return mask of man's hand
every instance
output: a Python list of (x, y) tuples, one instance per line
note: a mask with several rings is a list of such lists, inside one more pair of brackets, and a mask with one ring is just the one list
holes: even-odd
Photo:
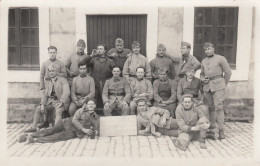
[(198, 104), (199, 105), (203, 105), (204, 104), (203, 101), (199, 101)]
[(115, 53), (113, 53), (107, 56), (109, 57), (113, 58), (111, 57), (116, 57), (118, 55)]
[(124, 106), (128, 106), (127, 102), (126, 101), (122, 101), (122, 105)]
[(69, 73), (71, 77), (76, 75), (72, 72), (71, 72)]
[(147, 126), (144, 131), (146, 133), (150, 133), (151, 131), (151, 126)]
[(132, 56), (133, 53), (132, 52), (128, 54), (127, 53), (127, 57), (128, 59), (131, 55)]
[(167, 101), (162, 101), (162, 104), (168, 105), (170, 103)]
[(99, 133), (96, 129), (95, 131), (95, 135), (98, 136)]
[(209, 82), (209, 78), (205, 77), (200, 79), (202, 80), (201, 81), (204, 83), (208, 83)]
[(45, 107), (42, 103), (41, 108), (41, 112), (44, 113), (45, 113)]
[(159, 103), (159, 106), (166, 107), (168, 105), (161, 103)]
[(166, 119), (164, 118), (162, 118), (161, 124), (164, 128), (166, 125)]
[(201, 129), (197, 126), (193, 126), (192, 128), (191, 126), (191, 131), (199, 131)]
[(104, 106), (105, 107), (109, 107), (110, 105), (111, 104), (107, 101)]
[(80, 130), (86, 134), (90, 135), (94, 132), (90, 129), (87, 129), (83, 128), (84, 129)]

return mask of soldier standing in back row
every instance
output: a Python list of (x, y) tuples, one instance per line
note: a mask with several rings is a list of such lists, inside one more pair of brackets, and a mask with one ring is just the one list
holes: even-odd
[(85, 58), (90, 56), (84, 53), (84, 48), (85, 50), (86, 45), (84, 41), (85, 40), (79, 39), (77, 43), (77, 51), (76, 55), (75, 53), (69, 57), (66, 63), (66, 68), (68, 75), (68, 81), (71, 87), (73, 79), (74, 78), (79, 75), (79, 68), (78, 66), (79, 62), (80, 62)]
[[(230, 79), (232, 73), (228, 63), (225, 57), (218, 55), (214, 53), (214, 47), (212, 43), (205, 42), (204, 46), (204, 50), (207, 56), (202, 62), (201, 74), (201, 81), (202, 81), (204, 85), (203, 86), (204, 95), (207, 103), (209, 107), (210, 128), (214, 135), (215, 130), (216, 126), (215, 127), (216, 120), (217, 120), (219, 127), (219, 139), (223, 139), (225, 138), (224, 131), (224, 108), (225, 92), (225, 88)], [(224, 76), (223, 78), (223, 74), (224, 72)], [(216, 139), (215, 137), (212, 139)]]
[(181, 52), (182, 56), (181, 57), (177, 57), (166, 55), (173, 61), (179, 63), (179, 70), (178, 81), (181, 77), (182, 79), (185, 75), (186, 70), (187, 72), (187, 68), (193, 68), (195, 72), (199, 69), (201, 65), (200, 63), (194, 55), (193, 57), (190, 53), (191, 46), (190, 43), (185, 42), (181, 42)]

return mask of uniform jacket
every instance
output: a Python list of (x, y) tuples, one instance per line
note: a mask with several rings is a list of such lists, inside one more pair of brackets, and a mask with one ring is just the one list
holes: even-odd
[(177, 123), (179, 126), (181, 131), (179, 132), (191, 132), (191, 127), (196, 125), (197, 121), (201, 118), (205, 118), (207, 119), (202, 111), (199, 108), (201, 107), (196, 107), (194, 104), (191, 109), (187, 110), (185, 110), (184, 106), (181, 104), (179, 104), (176, 110), (176, 117)]
[(111, 59), (107, 57), (102, 58), (97, 56), (92, 58), (91, 57), (87, 57), (83, 59), (83, 62), (87, 63), (88, 65), (92, 66), (92, 72), (91, 76), (94, 78), (95, 84), (99, 84), (99, 81), (102, 81), (102, 84), (104, 84), (106, 80), (107, 79), (112, 77), (112, 69), (114, 65), (115, 67), (115, 62)]
[(50, 64), (54, 64), (58, 66), (58, 75), (62, 77), (66, 78), (67, 76), (66, 68), (63, 62), (57, 59), (53, 61), (52, 61), (49, 59), (43, 63), (40, 70), (40, 90), (45, 89), (45, 79), (50, 79), (48, 72), (48, 68)]
[(79, 62), (80, 62), (85, 58), (90, 56), (84, 53), (83, 55), (74, 54), (69, 57), (67, 61), (65, 66), (72, 72), (76, 75), (79, 75), (78, 66)]
[(45, 105), (49, 104), (50, 100), (50, 97), (53, 89), (53, 87), (56, 95), (57, 95), (57, 99), (64, 104), (70, 101), (70, 90), (69, 85), (67, 79), (59, 76), (58, 77), (57, 75), (56, 80), (54, 83), (50, 80), (46, 81), (46, 88), (43, 95), (41, 100), (41, 104)]
[(123, 100), (129, 103), (131, 98), (131, 94), (130, 87), (127, 81), (121, 77), (120, 76), (118, 81), (115, 81), (113, 77), (110, 79), (106, 80), (103, 90), (102, 95), (103, 103), (107, 102), (108, 100), (111, 104), (114, 103), (116, 99), (121, 100)]
[(229, 81), (232, 73), (226, 58), (220, 55), (215, 54), (211, 57), (207, 57), (202, 61), (201, 74), (201, 79), (205, 77), (210, 77), (223, 76), (223, 72), (224, 73), (224, 77), (222, 78), (218, 78), (210, 80), (209, 81), (209, 82), (203, 85), (203, 90), (207, 92), (210, 90), (213, 92), (216, 91), (224, 89)]
[[(172, 103), (176, 102), (177, 98), (176, 94), (177, 90), (177, 82), (174, 80), (169, 79), (164, 83), (160, 82), (160, 80), (158, 79), (156, 80), (155, 80), (153, 84), (154, 96), (154, 100), (158, 102), (159, 104), (162, 101), (171, 101), (171, 103)], [(159, 84), (163, 84), (165, 86), (170, 86), (171, 91), (171, 95), (167, 100), (163, 100), (163, 98), (159, 95), (161, 92), (161, 90), (159, 88)]]
[(99, 116), (94, 112), (92, 116), (90, 113), (91, 112), (86, 109), (88, 108), (83, 107), (79, 109), (78, 109), (74, 115), (72, 121), (73, 124), (77, 130), (76, 133), (78, 137), (81, 137), (86, 134), (81, 131), (83, 128), (88, 129), (90, 128), (92, 122), (93, 126), (93, 129), (99, 131), (100, 121)]
[(179, 101), (182, 101), (182, 95), (187, 94), (191, 94), (195, 97), (196, 96), (198, 96), (199, 92), (199, 90), (202, 90), (202, 85), (201, 87), (200, 79), (199, 79), (195, 77), (194, 76), (191, 82), (187, 81), (186, 76), (185, 77), (179, 80), (178, 85), (177, 93), (177, 97)]
[(157, 55), (156, 58), (150, 61), (151, 70), (153, 78), (158, 78), (159, 74), (158, 71), (160, 68), (164, 68), (167, 69), (168, 73), (168, 76), (171, 80), (172, 79), (175, 77), (175, 71), (173, 62), (169, 61), (169, 59), (165, 57), (161, 57)]
[(87, 75), (86, 76), (86, 77), (81, 78), (83, 77), (78, 76), (73, 79), (72, 87), (71, 88), (71, 97), (72, 101), (78, 100), (79, 99), (83, 97), (88, 97), (89, 99), (93, 99), (95, 95), (95, 86), (94, 79), (91, 77)]
[(145, 69), (145, 77), (148, 78), (152, 78), (151, 73), (151, 68), (146, 57), (140, 54), (138, 55), (132, 54), (125, 62), (123, 69), (123, 75), (124, 77), (128, 75), (129, 76), (136, 76), (136, 68), (139, 67), (144, 67)]
[(196, 57), (189, 54), (185, 60), (181, 57), (177, 57), (171, 56), (169, 57), (173, 60), (171, 61), (178, 62), (179, 62), (179, 74), (185, 74), (185, 72), (191, 69), (194, 69), (196, 72), (201, 66), (201, 65), (199, 61), (198, 61)]
[[(150, 95), (146, 97), (146, 100), (151, 101), (153, 98), (153, 88), (150, 80), (148, 80), (144, 78), (142, 80), (138, 81), (138, 79), (132, 79), (134, 80), (130, 82), (131, 94), (132, 98), (138, 100), (140, 98), (144, 98), (139, 96), (139, 95), (146, 93), (147, 93)], [(137, 97), (133, 97), (136, 95), (137, 95)]]
[(131, 53), (131, 50), (127, 49), (128, 48), (123, 48), (123, 51), (121, 53), (117, 52), (117, 49), (115, 48), (113, 48), (109, 50), (107, 54), (107, 55), (111, 55), (112, 53), (116, 53), (117, 56), (115, 57), (110, 58), (113, 59), (116, 65), (119, 66), (121, 71), (123, 71), (123, 67), (126, 60), (128, 58), (127, 55)]

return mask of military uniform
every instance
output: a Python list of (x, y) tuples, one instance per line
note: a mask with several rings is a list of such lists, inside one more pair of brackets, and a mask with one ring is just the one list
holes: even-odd
[(164, 56), (165, 57), (161, 57), (157, 55), (156, 54), (156, 58), (150, 61), (151, 70), (152, 76), (154, 80), (157, 79), (158, 79), (159, 75), (158, 70), (162, 68), (163, 68), (167, 69), (168, 73), (167, 72), (168, 78), (173, 79), (174, 79), (175, 75), (175, 73), (174, 64), (170, 61), (169, 60), (169, 59)]
[[(151, 68), (146, 57), (140, 54), (138, 55), (132, 54), (125, 62), (123, 69), (123, 74), (124, 78), (129, 77), (136, 77), (136, 69), (137, 67), (141, 67), (145, 68), (145, 76), (147, 79), (151, 79), (152, 78), (151, 73)], [(131, 79), (132, 81), (132, 78)]]
[[(68, 81), (70, 86), (72, 85), (73, 79), (74, 78), (79, 75), (78, 67), (79, 61), (80, 63), (83, 59), (88, 57), (89, 59), (89, 55), (88, 55), (84, 53), (76, 53), (78, 54), (74, 54), (69, 57), (66, 63), (66, 65), (65, 65), (69, 72), (74, 72), (73, 73), (75, 74), (72, 76), (70, 76), (70, 73), (68, 73)], [(89, 70), (88, 71), (89, 73)]]
[(58, 75), (62, 77), (66, 78), (67, 76), (66, 68), (63, 62), (57, 59), (53, 60), (53, 61), (49, 59), (43, 63), (41, 67), (40, 74), (40, 90), (44, 90), (45, 88), (45, 79), (50, 80), (50, 78), (48, 72), (48, 67), (52, 64), (54, 64), (58, 66), (57, 71), (58, 71)]
[(140, 80), (139, 80), (136, 78), (134, 78), (130, 83), (131, 92), (132, 97), (132, 101), (130, 101), (130, 113), (131, 115), (135, 115), (136, 110), (137, 106), (137, 103), (136, 103), (138, 99), (143, 98), (147, 100), (147, 105), (149, 106), (151, 105), (151, 101), (153, 98), (153, 90), (152, 86), (151, 81), (144, 78)]
[(183, 98), (182, 95), (188, 94), (192, 94), (193, 95), (193, 99), (197, 107), (199, 107), (200, 111), (201, 109), (202, 111), (209, 120), (209, 111), (207, 107), (203, 104), (199, 103), (201, 100), (197, 97), (199, 97), (199, 92), (200, 90), (203, 96), (203, 92), (201, 84), (199, 79), (195, 77), (190, 81), (187, 80), (186, 75), (185, 77), (181, 79), (178, 83), (177, 95), (179, 102), (181, 102)]
[[(75, 101), (78, 101), (85, 100), (86, 102), (91, 99), (94, 99), (95, 93), (95, 86), (94, 79), (91, 77), (87, 75), (85, 77), (81, 77), (80, 75), (73, 79), (73, 81), (71, 89), (71, 96), (72, 102), (70, 103), (69, 110), (70, 115), (73, 116), (75, 112), (79, 107), (76, 105)], [(86, 100), (84, 99), (87, 98)]]
[[(164, 135), (174, 136), (177, 137), (178, 135), (178, 125), (176, 119), (171, 118), (168, 110), (157, 107), (147, 107), (147, 112), (144, 113), (140, 112), (138, 113), (137, 118), (137, 125), (138, 135), (150, 135), (151, 132), (154, 135), (156, 135), (156, 131), (157, 131)], [(166, 124), (164, 127), (161, 123), (163, 119), (166, 119)], [(145, 130), (148, 128), (150, 128), (149, 130)]]
[[(224, 108), (225, 92), (225, 88), (230, 79), (232, 73), (226, 58), (220, 55), (214, 54), (213, 56), (207, 57), (202, 61), (201, 75), (201, 79), (208, 77), (209, 79), (208, 83), (204, 83), (203, 88), (204, 94), (206, 101), (206, 102), (209, 107), (209, 111), (211, 126), (213, 128), (215, 128), (215, 124), (216, 120), (218, 121), (219, 129), (223, 129), (224, 125)], [(223, 78), (223, 73), (225, 74)]]
[(202, 118), (206, 120), (205, 123), (208, 123), (208, 121), (204, 114), (198, 107), (192, 106), (191, 109), (186, 110), (182, 104), (179, 104), (176, 110), (176, 117), (177, 123), (180, 128), (179, 132), (179, 136), (176, 141), (175, 145), (178, 147), (179, 147), (184, 150), (186, 150), (191, 140), (195, 140), (199, 138), (201, 140), (205, 140), (206, 136), (206, 129), (205, 129), (198, 131), (191, 131), (191, 127), (196, 126), (197, 122)]
[[(159, 107), (167, 109), (170, 113), (171, 117), (175, 117), (175, 111), (177, 104), (177, 98), (176, 94), (177, 88), (177, 82), (174, 80), (169, 79), (164, 82), (163, 82), (158, 79), (156, 80), (155, 80), (153, 84), (154, 96), (154, 101), (153, 105), (157, 107)], [(167, 101), (170, 103), (166, 105), (168, 106), (162, 106), (160, 105), (161, 101)]]
[(64, 141), (75, 138), (75, 137), (82, 138), (86, 135), (85, 133), (81, 131), (83, 127), (87, 129), (89, 129), (92, 123), (93, 127), (93, 130), (97, 130), (99, 134), (99, 117), (95, 112), (92, 116), (87, 109), (83, 108), (82, 108), (77, 111), (73, 117), (62, 119), (57, 122), (53, 127), (41, 130), (38, 131), (31, 134), (30, 136), (34, 138), (38, 138), (36, 142), (43, 143), (52, 143), (60, 141)]
[(92, 67), (92, 72), (91, 76), (94, 78), (95, 84), (95, 97), (97, 101), (97, 106), (99, 107), (103, 107), (102, 96), (103, 87), (106, 80), (112, 77), (112, 69), (115, 64), (113, 60), (107, 57), (96, 57), (90, 58), (88, 57), (82, 60), (89, 65), (94, 67)]
[(117, 78), (112, 77), (111, 79), (106, 80), (103, 90), (102, 96), (103, 100), (103, 103), (109, 102), (109, 105), (105, 105), (104, 110), (104, 114), (105, 116), (109, 116), (113, 115), (110, 113), (116, 108), (120, 108), (118, 109), (122, 111), (122, 115), (129, 115), (129, 113), (130, 109), (128, 105), (123, 105), (122, 101), (123, 102), (124, 101), (128, 104), (129, 104), (131, 97), (130, 87), (127, 81), (121, 77)]
[(130, 52), (132, 51), (126, 48), (125, 49), (124, 47), (122, 52), (118, 52), (116, 48), (113, 48), (109, 50), (107, 54), (108, 56), (114, 53), (118, 56), (110, 58), (113, 59), (116, 65), (117, 66), (119, 67), (122, 72), (123, 70), (123, 69), (125, 62), (128, 57), (128, 54), (132, 53)]

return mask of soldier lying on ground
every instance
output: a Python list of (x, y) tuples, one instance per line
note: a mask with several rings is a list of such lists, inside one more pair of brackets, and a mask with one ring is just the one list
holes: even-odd
[[(155, 136), (160, 137), (162, 134), (165, 135), (177, 137), (178, 135), (178, 125), (176, 119), (171, 118), (168, 110), (157, 107), (147, 107), (146, 100), (144, 99), (139, 99), (137, 102), (138, 105), (137, 110), (138, 114), (137, 115), (137, 125), (138, 135), (149, 135), (151, 134)], [(144, 129), (141, 128), (146, 128)]]
[[(76, 111), (75, 116), (64, 119), (59, 120), (53, 127), (45, 129), (32, 133), (25, 133), (19, 136), (18, 141), (19, 142), (25, 142), (26, 140), (26, 144), (32, 143), (35, 142), (43, 143), (54, 142), (63, 141), (77, 137), (82, 138), (86, 135), (88, 136), (93, 134), (98, 135), (99, 133), (99, 117), (95, 112), (95, 110), (96, 106), (94, 101), (93, 100), (89, 100), (86, 104), (83, 105), (83, 107)], [(93, 130), (89, 129), (93, 126)]]

